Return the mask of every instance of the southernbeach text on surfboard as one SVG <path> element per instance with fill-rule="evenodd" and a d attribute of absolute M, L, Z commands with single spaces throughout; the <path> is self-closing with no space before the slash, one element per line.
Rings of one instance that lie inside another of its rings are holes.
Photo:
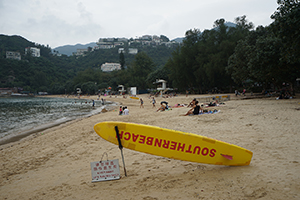
<path fill-rule="evenodd" d="M 152 126 L 139 124 L 120 122 L 102 122 L 95 125 L 94 129 L 99 136 L 108 141 L 118 145 L 118 141 L 116 136 L 115 127 L 117 126 L 119 130 L 119 134 L 123 147 L 134 150 L 155 155 L 181 160 L 202 163 L 219 165 L 238 166 L 249 165 L 251 161 L 253 153 L 250 151 L 241 147 L 214 139 L 195 134 L 178 131 Z"/>

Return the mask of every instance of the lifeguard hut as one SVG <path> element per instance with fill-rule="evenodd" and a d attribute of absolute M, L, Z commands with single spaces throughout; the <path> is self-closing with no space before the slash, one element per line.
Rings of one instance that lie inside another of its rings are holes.
<path fill-rule="evenodd" d="M 78 96 L 79 95 L 82 93 L 81 88 L 76 88 Z"/>
<path fill-rule="evenodd" d="M 162 98 L 162 94 L 166 92 L 166 91 L 170 89 L 171 88 L 167 88 L 166 85 L 167 81 L 161 79 L 157 79 L 155 83 L 154 81 L 154 84 L 157 84 L 157 90 L 160 91 L 160 95 Z"/>
<path fill-rule="evenodd" d="M 123 85 L 118 85 L 118 88 L 120 88 L 119 91 L 120 96 L 121 95 L 125 92 L 127 91 L 125 90 Z"/>

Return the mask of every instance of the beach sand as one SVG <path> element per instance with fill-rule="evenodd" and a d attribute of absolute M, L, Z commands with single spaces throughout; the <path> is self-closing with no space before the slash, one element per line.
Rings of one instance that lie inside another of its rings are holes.
<path fill-rule="evenodd" d="M 106 96 L 106 100 L 118 102 L 129 108 L 129 116 L 118 116 L 118 107 L 109 111 L 83 119 L 68 122 L 31 135 L 19 141 L 0 146 L 0 199 L 135 199 L 153 200 L 174 199 L 300 199 L 300 102 L 299 98 L 286 100 L 275 100 L 275 97 L 243 100 L 233 95 L 230 101 L 226 101 L 224 106 L 209 108 L 221 110 L 216 114 L 212 114 L 192 116 L 179 116 L 186 113 L 190 109 L 185 107 L 175 108 L 170 111 L 156 112 L 160 101 L 166 100 L 172 106 L 178 103 L 188 103 L 195 97 L 200 95 L 165 98 L 157 97 L 156 109 L 153 108 L 148 95 L 138 95 L 144 99 L 144 108 L 140 108 L 140 101 Z M 94 132 L 93 127 L 96 123 L 103 121 L 118 121 L 139 123 L 203 135 L 243 147 L 253 152 L 252 163 L 248 166 L 232 167 L 202 164 L 164 158 L 134 151 L 127 149 L 123 149 L 128 177 L 124 176 L 121 154 L 117 146 L 104 140 Z M 108 155 L 108 159 L 119 159 L 121 176 L 120 180 L 108 181 L 92 183 L 90 162 L 99 161 L 105 151 Z M 95 95 L 87 98 L 96 99 Z"/>

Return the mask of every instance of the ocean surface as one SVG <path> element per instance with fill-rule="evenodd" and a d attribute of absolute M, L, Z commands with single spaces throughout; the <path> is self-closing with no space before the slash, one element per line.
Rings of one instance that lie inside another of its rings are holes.
<path fill-rule="evenodd" d="M 0 139 L 4 139 L 10 137 L 17 136 L 22 133 L 56 125 L 72 120 L 79 118 L 87 117 L 96 114 L 100 113 L 101 111 L 109 102 L 104 105 L 103 106 L 101 101 L 95 101 L 95 105 L 94 108 L 91 100 L 64 98 L 31 97 L 16 97 L 12 98 L 0 98 Z"/>

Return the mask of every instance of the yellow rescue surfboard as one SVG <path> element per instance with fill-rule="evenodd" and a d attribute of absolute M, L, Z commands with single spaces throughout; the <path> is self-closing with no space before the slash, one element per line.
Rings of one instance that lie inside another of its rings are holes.
<path fill-rule="evenodd" d="M 130 99 L 140 100 L 139 99 L 139 97 L 131 96 Z"/>
<path fill-rule="evenodd" d="M 238 166 L 249 165 L 251 161 L 253 153 L 248 150 L 238 146 L 196 134 L 183 132 L 152 126 L 139 124 L 120 122 L 100 122 L 93 127 L 96 133 L 104 139 L 110 142 L 118 145 L 118 141 L 115 128 L 117 125 L 121 141 L 123 147 L 134 150 L 159 156 L 175 159 L 194 162 L 219 165 Z"/>

